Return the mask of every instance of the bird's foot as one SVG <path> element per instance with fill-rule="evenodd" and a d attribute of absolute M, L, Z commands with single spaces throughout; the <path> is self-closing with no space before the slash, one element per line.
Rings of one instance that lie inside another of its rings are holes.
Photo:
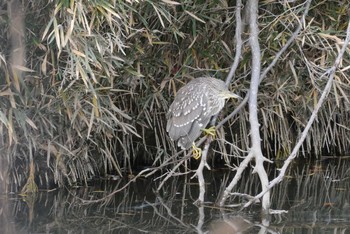
<path fill-rule="evenodd" d="M 216 131 L 215 126 L 213 126 L 211 127 L 206 129 L 202 129 L 202 130 L 206 135 L 210 135 L 214 140 L 216 136 Z"/>
<path fill-rule="evenodd" d="M 192 150 L 193 158 L 197 160 L 201 157 L 202 153 L 202 150 L 193 143 L 192 148 Z"/>

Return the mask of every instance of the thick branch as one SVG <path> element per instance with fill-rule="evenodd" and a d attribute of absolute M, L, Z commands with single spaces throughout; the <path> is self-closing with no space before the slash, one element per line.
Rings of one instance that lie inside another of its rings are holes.
<path fill-rule="evenodd" d="M 263 191 L 267 187 L 269 182 L 268 177 L 263 164 L 265 160 L 261 150 L 261 140 L 259 127 L 257 98 L 258 98 L 258 90 L 260 82 L 260 76 L 261 60 L 260 47 L 258 38 L 259 34 L 258 21 L 258 0 L 249 0 L 249 8 L 250 17 L 249 21 L 250 31 L 250 37 L 249 41 L 252 52 L 252 75 L 250 88 L 249 107 L 249 120 L 251 128 L 251 141 L 252 145 L 251 150 L 255 158 L 256 165 L 254 171 L 258 173 L 261 183 Z M 270 207 L 270 195 L 268 191 L 263 197 L 262 206 L 264 211 L 267 212 Z"/>
<path fill-rule="evenodd" d="M 271 181 L 267 187 L 252 200 L 246 203 L 244 207 L 248 207 L 250 205 L 256 200 L 260 198 L 266 194 L 269 190 L 280 182 L 281 182 L 285 175 L 286 171 L 292 160 L 296 157 L 297 153 L 305 140 L 310 129 L 313 123 L 317 116 L 319 110 L 329 93 L 331 89 L 335 72 L 342 58 L 344 53 L 348 46 L 350 42 L 350 22 L 349 20 L 347 30 L 347 35 L 344 43 L 342 48 L 339 53 L 335 61 L 333 66 L 324 73 L 323 76 L 329 75 L 328 81 L 316 106 L 312 113 L 308 122 L 300 137 L 300 138 L 282 167 L 279 174 L 275 179 Z"/>
<path fill-rule="evenodd" d="M 292 35 L 286 43 L 275 56 L 273 60 L 269 65 L 268 67 L 264 69 L 260 76 L 260 82 L 265 78 L 267 74 L 276 64 L 282 55 L 297 37 L 299 34 L 302 28 L 302 24 L 305 20 L 306 15 L 307 15 L 309 10 L 310 4 L 312 0 L 308 0 L 307 2 L 306 0 L 306 6 L 303 14 L 300 20 L 298 20 L 299 22 L 297 29 L 294 31 Z M 218 128 L 224 124 L 230 119 L 234 116 L 245 106 L 248 101 L 250 93 L 248 92 L 243 100 L 239 106 L 229 115 L 224 119 L 217 124 L 217 128 Z"/>
<path fill-rule="evenodd" d="M 252 52 L 252 69 L 250 89 L 249 106 L 249 119 L 251 127 L 251 136 L 252 144 L 253 148 L 260 148 L 260 142 L 261 140 L 259 130 L 258 114 L 257 103 L 258 89 L 260 81 L 260 67 L 261 69 L 260 48 L 258 38 L 259 29 L 258 28 L 257 22 L 258 0 L 249 0 L 250 12 L 250 31 L 251 29 L 250 38 L 250 45 Z"/>

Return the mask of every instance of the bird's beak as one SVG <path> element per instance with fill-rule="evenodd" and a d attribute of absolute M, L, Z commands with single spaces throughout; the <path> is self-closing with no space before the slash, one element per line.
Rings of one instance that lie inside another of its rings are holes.
<path fill-rule="evenodd" d="M 223 92 L 223 97 L 229 99 L 230 98 L 243 99 L 241 97 L 231 92 L 225 92 L 224 94 Z"/>

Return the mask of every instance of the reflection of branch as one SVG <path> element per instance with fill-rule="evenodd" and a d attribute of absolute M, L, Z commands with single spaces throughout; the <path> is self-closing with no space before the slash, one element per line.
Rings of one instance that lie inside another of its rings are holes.
<path fill-rule="evenodd" d="M 183 227 L 190 228 L 190 226 L 182 221 L 182 220 L 178 218 L 172 213 L 171 208 L 168 207 L 163 200 L 164 199 L 160 196 L 157 196 L 157 199 L 162 207 L 166 210 L 169 217 L 176 221 L 177 222 L 174 222 L 170 219 L 165 217 L 159 212 L 156 206 L 152 205 L 153 208 L 156 213 L 157 214 L 161 217 L 174 224 L 175 225 L 179 225 L 180 223 Z"/>
<path fill-rule="evenodd" d="M 118 193 L 122 191 L 126 188 L 132 183 L 136 181 L 139 178 L 143 176 L 148 177 L 154 174 L 158 171 L 164 169 L 167 165 L 172 165 L 177 162 L 173 160 L 182 153 L 185 151 L 183 149 L 165 161 L 160 165 L 158 167 L 150 168 L 145 169 L 140 172 L 134 177 L 128 181 L 125 185 L 115 190 L 106 196 L 99 199 L 92 200 L 88 200 L 80 198 L 79 198 L 82 202 L 87 203 L 96 203 L 105 201 L 113 196 Z M 172 168 L 172 169 L 167 176 L 162 182 L 158 189 L 159 190 L 165 182 L 168 179 L 173 175 L 175 171 L 179 166 L 183 164 L 183 162 L 192 157 L 192 156 L 191 152 L 184 157 L 178 160 L 178 162 L 177 166 Z"/>
<path fill-rule="evenodd" d="M 329 75 L 328 81 L 317 104 L 310 117 L 305 128 L 302 133 L 297 143 L 289 156 L 284 163 L 282 167 L 278 176 L 270 182 L 268 186 L 252 200 L 250 202 L 246 203 L 244 207 L 248 207 L 255 200 L 260 198 L 272 188 L 280 182 L 281 182 L 285 175 L 287 169 L 289 165 L 296 156 L 308 133 L 316 117 L 319 110 L 329 93 L 332 86 L 333 82 L 334 75 L 336 70 L 339 65 L 345 51 L 350 41 L 350 22 L 349 20 L 347 30 L 347 35 L 343 46 L 339 52 L 337 57 L 332 67 L 327 70 L 323 75 L 324 76 Z"/>
<path fill-rule="evenodd" d="M 197 233 L 206 233 L 203 231 L 203 227 L 205 218 L 204 206 L 198 206 L 198 222 L 196 228 Z"/>
<path fill-rule="evenodd" d="M 191 152 L 186 156 L 188 157 L 185 157 L 180 160 L 179 160 L 178 164 L 175 165 L 171 170 L 172 171 L 169 171 L 167 175 L 162 181 L 158 187 L 157 190 L 158 191 L 162 188 L 164 184 L 169 178 L 173 176 L 175 172 L 184 162 L 185 161 L 189 158 L 192 157 L 192 152 Z M 185 174 L 187 173 L 183 173 L 181 174 Z"/>

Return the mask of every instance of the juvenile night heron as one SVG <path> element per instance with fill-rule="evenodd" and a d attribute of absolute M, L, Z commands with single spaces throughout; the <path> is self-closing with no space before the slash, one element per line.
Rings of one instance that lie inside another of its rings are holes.
<path fill-rule="evenodd" d="M 229 91 L 224 82 L 218 79 L 207 77 L 203 77 L 194 79 L 180 89 L 177 94 L 167 113 L 167 125 L 166 129 L 171 139 L 177 142 L 182 149 L 187 149 L 193 145 L 195 140 L 200 136 L 202 130 L 204 130 L 212 117 L 221 111 L 225 104 L 225 100 L 229 98 L 240 98 L 239 96 Z"/>

